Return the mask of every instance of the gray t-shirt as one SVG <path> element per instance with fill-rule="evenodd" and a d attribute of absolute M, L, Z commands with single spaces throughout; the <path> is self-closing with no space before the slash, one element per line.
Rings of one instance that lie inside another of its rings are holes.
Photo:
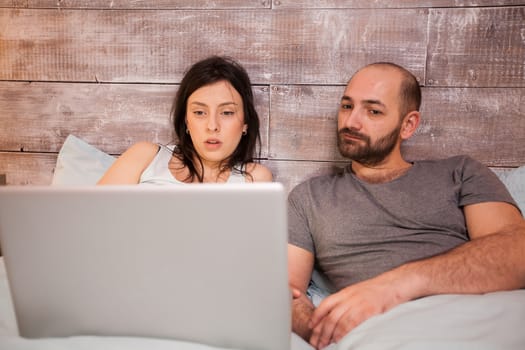
<path fill-rule="evenodd" d="M 402 176 L 390 182 L 381 184 L 369 184 L 357 178 L 348 166 L 342 174 L 315 177 L 297 186 L 290 192 L 288 210 L 289 242 L 315 254 L 315 267 L 324 274 L 337 290 L 392 269 L 407 262 L 428 257 L 445 252 L 469 240 L 462 206 L 483 202 L 493 201 L 506 202 L 516 205 L 508 191 L 492 171 L 480 163 L 466 156 L 456 156 L 444 160 L 418 161 Z"/>

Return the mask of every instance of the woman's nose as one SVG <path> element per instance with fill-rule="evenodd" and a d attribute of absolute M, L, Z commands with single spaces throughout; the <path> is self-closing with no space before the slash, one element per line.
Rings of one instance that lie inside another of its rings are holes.
<path fill-rule="evenodd" d="M 208 130 L 211 131 L 215 132 L 219 131 L 219 120 L 218 116 L 214 113 L 212 113 L 208 119 Z"/>

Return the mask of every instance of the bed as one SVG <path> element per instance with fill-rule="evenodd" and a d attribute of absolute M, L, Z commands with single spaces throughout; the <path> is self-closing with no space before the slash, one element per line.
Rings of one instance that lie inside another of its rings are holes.
<path fill-rule="evenodd" d="M 489 349 L 510 349 L 523 350 L 525 346 L 525 333 L 523 329 L 525 322 L 525 290 L 517 290 L 479 295 L 440 295 L 423 298 L 403 304 L 384 314 L 371 318 L 352 331 L 338 344 L 330 346 L 330 350 L 337 349 L 387 350 L 392 349 L 468 349 L 476 350 Z M 171 340 L 139 338 L 82 336 L 62 338 L 27 339 L 19 337 L 9 291 L 3 259 L 0 257 L 0 349 L 19 350 L 78 350 L 93 349 L 116 350 L 152 349 L 159 350 L 217 350 L 217 348 L 204 345 Z M 312 349 L 309 345 L 294 335 L 292 341 L 292 349 Z"/>
<path fill-rule="evenodd" d="M 474 295 L 441 295 L 426 297 L 400 305 L 385 313 L 371 318 L 363 323 L 351 332 L 337 344 L 330 345 L 329 350 L 338 349 L 386 350 L 393 349 L 525 349 L 525 290 L 516 290 Z M 185 349 L 190 350 L 203 350 L 218 349 L 205 345 L 173 340 L 140 338 L 83 336 L 65 338 L 23 339 L 18 334 L 3 258 L 0 257 L 0 349 L 19 350 L 80 350 L 89 349 L 122 350 L 146 349 L 165 350 Z M 76 184 L 92 184 L 98 177 L 113 161 L 112 157 L 92 147 L 76 137 L 70 136 L 65 142 L 59 155 L 53 185 Z M 508 188 L 523 212 L 525 211 L 525 167 L 520 167 L 508 172 L 498 174 Z M 293 334 L 291 340 L 291 349 L 312 349 L 309 345 Z"/>

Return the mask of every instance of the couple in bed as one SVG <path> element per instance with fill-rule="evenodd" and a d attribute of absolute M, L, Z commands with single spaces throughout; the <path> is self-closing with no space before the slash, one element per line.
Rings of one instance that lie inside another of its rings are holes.
<path fill-rule="evenodd" d="M 337 341 L 362 322 L 409 300 L 436 294 L 474 294 L 525 287 L 525 220 L 505 187 L 489 169 L 465 155 L 441 160 L 409 162 L 401 154 L 401 143 L 414 134 L 420 121 L 421 90 L 415 77 L 405 69 L 392 63 L 373 63 L 357 71 L 348 83 L 341 99 L 338 114 L 337 139 L 340 153 L 352 161 L 342 173 L 312 178 L 297 186 L 289 195 L 289 280 L 292 293 L 293 330 L 318 350 Z M 272 181 L 271 171 L 253 160 L 259 142 L 259 119 L 255 110 L 250 80 L 245 70 L 232 59 L 214 56 L 194 64 L 185 75 L 174 100 L 172 114 L 177 143 L 172 147 L 143 142 L 134 145 L 120 157 L 100 180 L 99 184 L 150 184 Z M 334 289 L 332 293 L 315 306 L 310 292 L 316 290 L 311 281 L 314 265 Z"/>

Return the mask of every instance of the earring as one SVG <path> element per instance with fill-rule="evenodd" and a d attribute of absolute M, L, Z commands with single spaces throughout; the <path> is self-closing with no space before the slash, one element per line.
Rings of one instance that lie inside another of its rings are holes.
<path fill-rule="evenodd" d="M 243 130 L 242 133 L 243 136 L 247 135 L 247 130 Z"/>
<path fill-rule="evenodd" d="M 190 133 L 188 128 L 186 128 L 186 134 L 189 134 Z"/>

